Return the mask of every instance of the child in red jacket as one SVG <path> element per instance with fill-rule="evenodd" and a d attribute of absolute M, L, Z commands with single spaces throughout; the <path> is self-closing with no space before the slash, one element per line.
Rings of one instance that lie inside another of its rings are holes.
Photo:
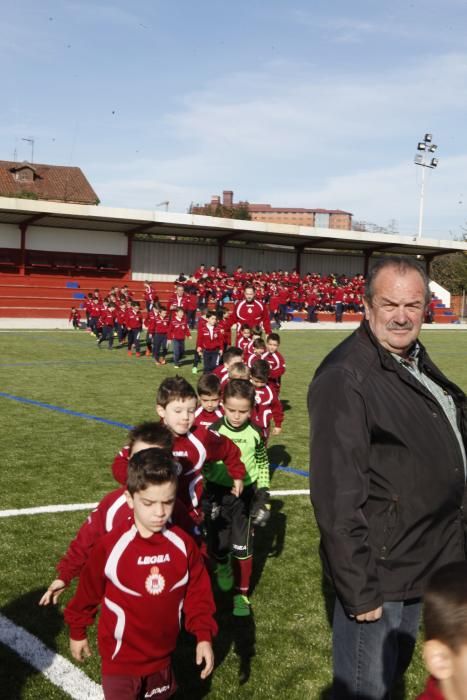
<path fill-rule="evenodd" d="M 185 338 L 191 338 L 191 334 L 186 319 L 183 308 L 176 308 L 175 314 L 171 319 L 168 330 L 168 340 L 172 342 L 173 346 L 173 354 L 174 368 L 179 368 L 181 359 L 185 352 Z"/>
<path fill-rule="evenodd" d="M 133 512 L 133 521 L 104 535 L 94 547 L 82 572 L 76 594 L 66 607 L 64 615 L 70 630 L 70 647 L 72 656 L 80 662 L 91 654 L 86 634 L 87 627 L 93 624 L 99 605 L 101 609 L 98 630 L 98 643 L 102 664 L 102 684 L 105 700 L 127 699 L 136 700 L 142 697 L 154 697 L 165 700 L 175 694 L 176 686 L 171 667 L 171 656 L 175 648 L 180 628 L 180 615 L 183 610 L 185 628 L 197 637 L 196 663 L 204 666 L 200 678 L 206 678 L 214 668 L 212 637 L 218 632 L 214 617 L 215 608 L 209 578 L 197 546 L 191 537 L 178 527 L 168 524 L 175 502 L 177 486 L 177 464 L 159 449 L 149 449 L 138 453 L 129 461 L 126 499 Z"/>
<path fill-rule="evenodd" d="M 463 560 L 446 565 L 436 571 L 430 578 L 424 597 L 424 614 L 425 642 L 423 652 L 426 667 L 431 674 L 423 693 L 418 696 L 417 700 L 464 700 L 467 696 L 467 562 Z"/>
<path fill-rule="evenodd" d="M 209 310 L 206 315 L 207 321 L 198 331 L 197 338 L 197 353 L 203 356 L 203 363 L 204 373 L 210 373 L 218 366 L 223 348 L 223 332 L 218 326 L 217 316 L 215 311 Z"/>

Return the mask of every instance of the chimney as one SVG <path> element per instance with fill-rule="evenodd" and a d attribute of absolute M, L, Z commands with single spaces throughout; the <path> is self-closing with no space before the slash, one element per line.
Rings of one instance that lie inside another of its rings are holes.
<path fill-rule="evenodd" d="M 233 205 L 233 191 L 224 190 L 223 193 L 223 205 L 228 207 L 232 207 Z"/>

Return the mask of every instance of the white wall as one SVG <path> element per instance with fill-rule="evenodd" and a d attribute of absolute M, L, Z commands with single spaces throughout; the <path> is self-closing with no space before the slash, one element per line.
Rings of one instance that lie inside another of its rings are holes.
<path fill-rule="evenodd" d="M 258 249 L 253 246 L 239 247 L 231 246 L 226 246 L 224 250 L 224 263 L 228 272 L 232 272 L 240 265 L 246 270 L 258 270 L 271 272 L 278 269 L 287 270 L 291 270 L 295 267 L 296 259 L 296 254 L 293 252 L 278 250 Z"/>
<path fill-rule="evenodd" d="M 21 234 L 19 229 L 17 225 L 11 224 L 0 224 L 0 248 L 12 248 L 19 249 L 21 246 Z"/>
<path fill-rule="evenodd" d="M 354 256 L 310 253 L 306 253 L 301 256 L 301 276 L 308 272 L 317 273 L 322 275 L 326 275 L 330 273 L 345 274 L 351 276 L 362 273 L 363 275 L 364 267 L 364 256 Z"/>
<path fill-rule="evenodd" d="M 173 281 L 182 271 L 188 276 L 194 272 L 203 262 L 206 266 L 217 265 L 217 245 L 188 244 L 173 242 L 168 243 L 159 241 L 141 241 L 135 240 L 132 247 L 132 280 L 138 280 Z"/>
<path fill-rule="evenodd" d="M 34 226 L 29 226 L 26 235 L 26 249 L 50 251 L 115 255 L 127 255 L 127 239 L 125 234 L 115 232 L 53 228 Z"/>

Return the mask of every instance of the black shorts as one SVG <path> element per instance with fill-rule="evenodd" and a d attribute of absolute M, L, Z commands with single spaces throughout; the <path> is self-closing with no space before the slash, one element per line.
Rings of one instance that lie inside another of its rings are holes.
<path fill-rule="evenodd" d="M 251 522 L 250 513 L 252 502 L 256 493 L 256 484 L 246 485 L 239 499 L 230 493 L 230 488 L 207 481 L 205 485 L 205 496 L 209 505 L 206 521 L 210 551 L 214 558 L 223 559 L 230 553 L 240 559 L 247 558 L 253 555 L 253 530 Z"/>

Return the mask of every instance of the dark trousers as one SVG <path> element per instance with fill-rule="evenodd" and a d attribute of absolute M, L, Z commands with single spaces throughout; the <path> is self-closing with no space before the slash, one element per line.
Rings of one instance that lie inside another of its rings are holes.
<path fill-rule="evenodd" d="M 197 309 L 189 309 L 191 310 L 186 310 L 187 322 L 190 329 L 194 329 L 195 328 L 196 314 Z"/>
<path fill-rule="evenodd" d="M 94 316 L 90 316 L 89 322 L 89 326 L 92 332 L 98 337 L 99 333 L 97 329 L 98 317 Z"/>
<path fill-rule="evenodd" d="M 99 346 L 103 341 L 108 341 L 108 346 L 110 350 L 113 346 L 113 326 L 108 325 L 104 325 L 102 330 L 102 334 L 98 342 Z"/>
<path fill-rule="evenodd" d="M 219 363 L 220 355 L 217 350 L 203 350 L 203 367 L 204 373 L 210 373 L 216 368 Z"/>
<path fill-rule="evenodd" d="M 316 306 L 312 305 L 307 307 L 308 319 L 308 321 L 312 323 L 317 323 Z"/>
<path fill-rule="evenodd" d="M 129 329 L 128 334 L 128 349 L 130 352 L 133 345 L 134 345 L 136 353 L 140 353 L 140 341 L 141 327 L 136 329 Z"/>
<path fill-rule="evenodd" d="M 174 338 L 172 342 L 173 344 L 173 360 L 175 365 L 179 365 L 181 359 L 185 351 L 185 343 L 184 339 L 180 340 Z"/>
<path fill-rule="evenodd" d="M 153 356 L 156 361 L 162 356 L 164 358 L 167 353 L 167 334 L 160 334 L 154 334 L 153 351 Z"/>
<path fill-rule="evenodd" d="M 200 361 L 201 357 L 199 353 L 198 353 L 196 348 L 194 352 L 193 363 L 193 367 L 197 367 Z"/>
<path fill-rule="evenodd" d="M 343 312 L 343 303 L 341 302 L 336 302 L 335 307 L 335 321 L 338 322 L 342 322 Z"/>

